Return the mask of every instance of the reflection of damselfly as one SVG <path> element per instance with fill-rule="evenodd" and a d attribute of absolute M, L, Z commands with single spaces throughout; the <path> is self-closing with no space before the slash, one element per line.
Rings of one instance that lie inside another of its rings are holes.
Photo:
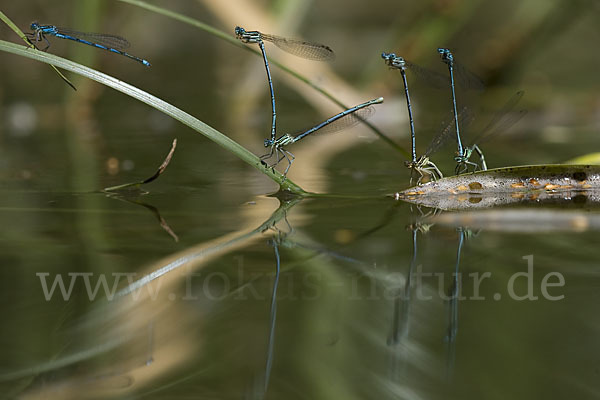
<path fill-rule="evenodd" d="M 265 394 L 269 384 L 269 382 L 272 366 L 274 347 L 277 310 L 277 292 L 279 283 L 280 271 L 280 255 L 278 246 L 283 237 L 286 237 L 279 232 L 276 239 L 269 240 L 269 244 L 274 247 L 276 264 L 275 267 L 275 277 L 273 285 L 270 308 L 270 318 L 268 342 L 264 379 L 264 384 L 263 388 Z"/>
<path fill-rule="evenodd" d="M 46 50 L 51 46 L 46 36 L 53 36 L 58 38 L 71 40 L 122 55 L 139 62 L 146 66 L 150 67 L 152 65 L 147 61 L 130 54 L 124 51 L 130 47 L 130 43 L 124 38 L 119 36 L 107 34 L 78 32 L 70 29 L 62 28 L 51 25 L 43 25 L 33 21 L 30 27 L 33 32 L 26 35 L 29 39 L 38 42 L 45 41 L 47 45 L 42 51 Z"/>
<path fill-rule="evenodd" d="M 442 211 L 438 209 L 432 209 L 424 213 L 419 207 L 418 210 L 421 215 L 416 221 L 406 226 L 407 230 L 411 231 L 412 235 L 412 255 L 403 290 L 395 297 L 391 334 L 388 340 L 388 345 L 397 345 L 400 341 L 408 336 L 409 332 L 409 322 L 412 282 L 414 271 L 417 265 L 418 247 L 417 242 L 418 232 L 422 235 L 428 234 L 430 229 L 435 225 L 426 220 L 437 215 Z"/>
<path fill-rule="evenodd" d="M 284 177 L 289 170 L 294 159 L 294 155 L 283 147 L 294 143 L 315 132 L 326 133 L 336 132 L 342 129 L 347 128 L 367 119 L 371 116 L 374 111 L 372 105 L 382 103 L 384 98 L 380 97 L 350 108 L 297 135 L 285 134 L 275 139 L 267 139 L 263 142 L 265 147 L 270 147 L 270 152 L 260 157 L 264 160 L 270 158 L 275 154 L 277 159 L 270 167 L 274 167 L 284 158 L 288 161 L 288 165 L 285 170 Z"/>
<path fill-rule="evenodd" d="M 323 61 L 335 59 L 335 55 L 332 49 L 324 45 L 303 40 L 291 39 L 273 35 L 262 33 L 258 31 L 247 31 L 243 28 L 239 26 L 235 28 L 235 36 L 244 43 L 257 43 L 261 51 L 265 67 L 270 91 L 272 111 L 272 119 L 271 140 L 275 142 L 276 134 L 276 112 L 274 91 L 272 81 L 269 65 L 264 45 L 264 41 L 270 42 L 287 52 L 294 55 L 311 60 Z"/>

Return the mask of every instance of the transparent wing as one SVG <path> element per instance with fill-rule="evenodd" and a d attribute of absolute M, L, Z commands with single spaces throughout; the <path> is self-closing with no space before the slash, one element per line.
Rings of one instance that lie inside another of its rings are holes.
<path fill-rule="evenodd" d="M 462 88 L 480 91 L 484 91 L 485 87 L 483 80 L 460 63 L 455 62 L 453 63 L 454 69 L 455 83 L 462 87 Z"/>
<path fill-rule="evenodd" d="M 507 130 L 527 114 L 527 110 L 521 110 L 517 112 L 512 111 L 524 95 L 524 91 L 519 91 L 514 94 L 500 110 L 496 112 L 490 121 L 487 125 L 472 142 L 472 144 L 479 144 L 489 140 L 498 134 Z"/>
<path fill-rule="evenodd" d="M 340 115 L 331 118 L 323 122 L 308 130 L 294 136 L 294 141 L 297 141 L 311 134 L 316 133 L 322 134 L 333 133 L 349 128 L 357 124 L 365 121 L 375 113 L 375 108 L 372 106 L 368 106 L 357 110 L 351 113 L 338 117 Z"/>
<path fill-rule="evenodd" d="M 335 54 L 331 48 L 325 45 L 301 40 L 286 38 L 268 34 L 261 34 L 261 38 L 274 44 L 281 49 L 291 54 L 311 60 L 322 61 L 330 61 L 335 58 Z"/>
<path fill-rule="evenodd" d="M 111 48 L 118 50 L 124 51 L 130 47 L 130 42 L 123 37 L 109 34 L 95 33 L 91 33 L 81 32 L 65 28 L 57 28 L 58 32 L 64 35 L 70 36 L 92 42 Z"/>
<path fill-rule="evenodd" d="M 439 89 L 447 89 L 450 85 L 450 81 L 449 77 L 437 72 L 428 69 L 407 61 L 404 62 L 408 68 L 414 75 L 418 79 L 434 88 Z"/>
<path fill-rule="evenodd" d="M 434 138 L 429 145 L 424 155 L 428 156 L 438 150 L 452 137 L 456 138 L 455 125 L 455 120 L 452 116 L 452 120 L 444 126 L 444 127 Z M 470 110 L 464 106 L 458 114 L 459 124 L 462 127 L 466 127 L 472 123 L 474 116 Z"/>

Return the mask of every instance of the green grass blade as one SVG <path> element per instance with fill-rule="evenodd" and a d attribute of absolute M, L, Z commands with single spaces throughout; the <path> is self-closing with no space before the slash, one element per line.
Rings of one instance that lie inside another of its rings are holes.
<path fill-rule="evenodd" d="M 106 74 L 58 56 L 4 41 L 0 41 L 0 50 L 50 64 L 83 76 L 110 87 L 147 104 L 181 122 L 229 151 L 273 180 L 280 185 L 281 189 L 290 191 L 296 194 L 302 195 L 307 194 L 304 190 L 275 170 L 264 165 L 258 157 L 225 135 L 189 114 L 178 108 L 142 90 Z"/>

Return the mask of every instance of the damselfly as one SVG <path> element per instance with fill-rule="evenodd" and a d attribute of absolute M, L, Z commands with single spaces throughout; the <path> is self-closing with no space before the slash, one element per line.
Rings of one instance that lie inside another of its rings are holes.
<path fill-rule="evenodd" d="M 410 181 L 412 185 L 414 171 L 420 174 L 416 184 L 420 184 L 425 175 L 429 175 L 431 181 L 443 178 L 441 171 L 438 168 L 429 158 L 429 156 L 441 148 L 451 136 L 452 129 L 455 124 L 454 117 L 453 117 L 451 122 L 446 125 L 434 138 L 429 145 L 424 154 L 414 161 L 410 161 L 405 162 L 405 166 L 411 170 L 411 176 Z M 472 116 L 466 107 L 461 110 L 458 116 L 461 124 L 467 125 L 472 120 Z"/>
<path fill-rule="evenodd" d="M 308 130 L 296 135 L 285 134 L 275 139 L 265 139 L 264 144 L 265 147 L 270 147 L 270 152 L 260 157 L 262 161 L 275 155 L 277 159 L 270 167 L 274 167 L 284 158 L 288 161 L 288 165 L 283 175 L 285 176 L 289 170 L 293 161 L 295 158 L 293 154 L 283 147 L 297 142 L 315 132 L 326 133 L 336 132 L 342 129 L 347 128 L 365 120 L 371 116 L 374 111 L 372 105 L 382 103 L 384 99 L 380 97 L 358 105 L 357 105 L 341 112 Z"/>
<path fill-rule="evenodd" d="M 28 38 L 38 43 L 43 40 L 46 44 L 46 48 L 40 49 L 43 51 L 47 50 L 50 46 L 47 36 L 53 36 L 58 38 L 71 40 L 122 55 L 139 62 L 148 67 L 152 66 L 147 60 L 139 58 L 124 51 L 129 48 L 130 44 L 125 38 L 115 35 L 96 33 L 86 33 L 64 28 L 60 28 L 52 25 L 43 25 L 33 21 L 30 28 L 33 32 L 27 34 Z"/>
<path fill-rule="evenodd" d="M 410 181 L 412 185 L 413 171 L 417 171 L 421 174 L 418 183 L 420 183 L 425 173 L 430 175 L 433 180 L 443 177 L 436 165 L 425 156 L 421 156 L 418 160 L 416 154 L 416 143 L 414 123 L 406 73 L 406 69 L 410 68 L 422 77 L 435 77 L 434 81 L 443 82 L 445 78 L 431 71 L 428 71 L 418 66 L 407 61 L 393 53 L 387 53 L 383 52 L 381 56 L 390 68 L 398 69 L 402 76 L 407 104 L 411 134 L 411 144 L 412 156 L 411 161 L 406 161 L 405 165 L 411 169 L 411 176 Z"/>
<path fill-rule="evenodd" d="M 247 31 L 243 28 L 238 26 L 235 29 L 235 36 L 244 43 L 256 43 L 258 44 L 262 54 L 267 76 L 271 96 L 272 116 L 271 140 L 275 142 L 276 134 L 276 111 L 274 91 L 272 81 L 269 65 L 264 45 L 264 41 L 271 42 L 281 49 L 291 54 L 311 60 L 322 61 L 331 60 L 336 57 L 332 49 L 325 45 L 301 40 L 293 39 L 262 33 L 258 31 Z"/>
<path fill-rule="evenodd" d="M 409 91 L 408 86 L 406 75 L 406 70 L 408 66 L 407 62 L 401 57 L 397 56 L 393 53 L 387 53 L 383 52 L 381 56 L 384 60 L 387 65 L 391 68 L 397 69 L 400 71 L 403 81 L 403 82 L 407 104 L 409 119 L 411 135 L 412 161 L 414 164 L 416 161 L 416 150 L 414 122 L 413 117 Z"/>
<path fill-rule="evenodd" d="M 469 166 L 472 166 L 474 171 L 478 169 L 487 170 L 487 166 L 483 152 L 478 145 L 493 138 L 496 135 L 507 130 L 521 119 L 528 112 L 525 110 L 521 110 L 515 113 L 512 111 L 524 95 L 524 91 L 517 91 L 498 112 L 496 112 L 486 127 L 472 140 L 471 145 L 463 147 L 463 152 L 458 154 L 455 158 L 457 164 L 455 172 L 457 174 L 468 172 Z M 479 157 L 480 165 L 469 160 L 474 151 Z"/>
<path fill-rule="evenodd" d="M 454 61 L 453 55 L 449 49 L 445 48 L 438 48 L 438 52 L 441 57 L 443 62 L 447 64 L 449 69 L 454 118 L 458 149 L 457 150 L 457 154 L 463 154 L 463 148 L 460 135 L 459 122 L 457 111 L 457 105 L 455 91 L 455 71 L 460 78 L 461 85 L 468 88 L 480 89 L 484 88 L 483 82 L 475 75 Z"/>

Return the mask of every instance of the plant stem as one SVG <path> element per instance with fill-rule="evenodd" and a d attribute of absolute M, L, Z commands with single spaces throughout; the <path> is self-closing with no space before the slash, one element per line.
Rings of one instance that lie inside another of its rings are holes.
<path fill-rule="evenodd" d="M 54 55 L 4 41 L 0 41 L 0 50 L 46 63 L 81 75 L 117 90 L 127 95 L 143 102 L 181 122 L 229 151 L 279 184 L 281 189 L 300 195 L 307 194 L 302 188 L 275 170 L 264 165 L 258 157 L 242 146 L 217 130 L 178 108 L 142 90 L 106 74 Z"/>

